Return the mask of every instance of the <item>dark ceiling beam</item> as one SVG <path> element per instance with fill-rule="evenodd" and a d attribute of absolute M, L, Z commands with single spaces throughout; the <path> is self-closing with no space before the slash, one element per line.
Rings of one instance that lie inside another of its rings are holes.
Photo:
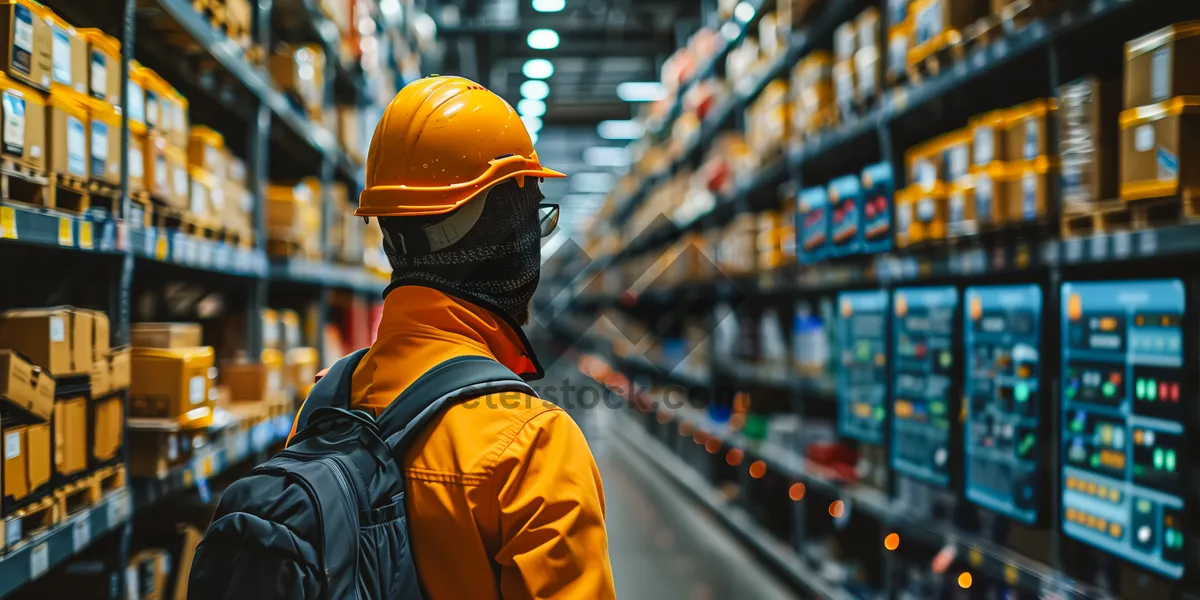
<path fill-rule="evenodd" d="M 673 48 L 670 43 L 657 41 L 640 41 L 616 39 L 607 41 L 603 40 L 582 40 L 565 38 L 558 48 L 551 50 L 535 50 L 527 47 L 524 42 L 505 51 L 504 58 L 546 58 L 550 59 L 566 57 L 583 58 L 606 57 L 650 57 L 669 54 Z"/>

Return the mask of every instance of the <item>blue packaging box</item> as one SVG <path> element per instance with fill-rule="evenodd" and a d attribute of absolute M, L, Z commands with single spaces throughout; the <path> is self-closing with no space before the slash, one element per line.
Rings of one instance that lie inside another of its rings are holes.
<path fill-rule="evenodd" d="M 807 264 L 819 262 L 828 256 L 829 244 L 830 208 L 825 187 L 803 189 L 798 196 L 796 216 L 797 246 L 799 263 Z"/>
<path fill-rule="evenodd" d="M 870 254 L 891 251 L 893 244 L 893 234 L 892 223 L 895 188 L 894 173 L 889 163 L 879 163 L 867 167 L 862 171 L 863 207 L 863 252 Z"/>
<path fill-rule="evenodd" d="M 858 176 L 850 175 L 834 179 L 828 186 L 829 203 L 831 207 L 831 223 L 830 227 L 831 247 L 830 256 L 844 256 L 861 252 L 863 248 L 863 190 Z"/>

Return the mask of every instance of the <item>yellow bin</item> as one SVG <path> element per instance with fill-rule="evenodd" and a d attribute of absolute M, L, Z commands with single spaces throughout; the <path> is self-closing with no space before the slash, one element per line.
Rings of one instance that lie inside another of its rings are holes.
<path fill-rule="evenodd" d="M 11 157 L 21 165 L 41 173 L 46 173 L 46 125 L 45 96 L 40 92 L 0 73 L 0 88 L 2 92 L 3 112 L 8 118 L 4 127 L 0 129 L 0 140 L 4 154 Z"/>
<path fill-rule="evenodd" d="M 68 87 L 81 94 L 88 94 L 88 44 L 86 39 L 73 27 L 51 10 L 43 6 L 39 6 L 39 15 L 50 25 L 52 66 L 51 75 L 52 83 Z"/>
<path fill-rule="evenodd" d="M 121 117 L 114 107 L 102 99 L 88 98 L 91 120 L 91 155 L 89 171 L 91 179 L 97 179 L 115 185 L 120 185 L 121 153 Z"/>
<path fill-rule="evenodd" d="M 92 97 L 115 105 L 120 102 L 120 43 L 114 38 L 97 29 L 83 29 L 79 32 L 87 42 L 88 50 L 88 87 L 89 93 Z"/>
<path fill-rule="evenodd" d="M 130 124 L 129 161 L 129 193 L 140 194 L 146 192 L 145 179 L 145 170 L 144 151 L 147 140 L 148 132 L 145 125 L 131 120 Z"/>
<path fill-rule="evenodd" d="M 133 376 L 130 394 L 130 416 L 136 418 L 165 419 L 187 429 L 206 427 L 212 424 L 211 372 L 214 365 L 214 353 L 212 347 L 201 347 L 162 349 L 136 347 L 132 351 L 132 368 Z"/>
<path fill-rule="evenodd" d="M 225 171 L 222 159 L 225 147 L 223 136 L 209 127 L 201 126 L 193 126 L 190 131 L 188 147 L 188 158 L 189 166 L 197 167 L 211 173 L 224 173 Z"/>
<path fill-rule="evenodd" d="M 153 197 L 166 204 L 177 208 L 186 209 L 187 203 L 180 203 L 175 196 L 171 180 L 171 170 L 167 157 L 167 143 L 161 131 L 151 129 L 147 132 L 144 152 L 145 174 L 145 184 L 148 190 Z"/>
<path fill-rule="evenodd" d="M 135 60 L 130 64 L 126 103 L 125 109 L 128 113 L 130 121 L 146 125 L 148 124 L 146 117 L 146 101 L 145 90 L 147 77 L 153 72 Z"/>
<path fill-rule="evenodd" d="M 49 161 L 49 172 L 61 175 L 87 179 L 90 172 L 89 166 L 90 158 L 88 132 L 90 118 L 87 97 L 66 87 L 58 87 L 47 98 L 49 129 L 47 137 Z"/>
<path fill-rule="evenodd" d="M 1179 96 L 1168 101 L 1123 111 L 1120 116 L 1120 199 L 1126 201 L 1175 196 L 1180 193 L 1185 198 L 1200 196 L 1200 96 Z"/>
<path fill-rule="evenodd" d="M 5 29 L 5 44 L 0 47 L 0 58 L 3 62 L 3 69 L 11 77 L 15 78 L 41 90 L 49 90 L 51 82 L 52 61 L 51 52 L 51 36 L 50 25 L 42 16 L 45 9 L 39 4 L 31 0 L 0 0 L 0 19 Z M 15 35 L 20 31 L 23 35 Z"/>
<path fill-rule="evenodd" d="M 142 71 L 141 83 L 144 89 L 145 99 L 145 121 L 148 127 L 162 131 L 169 131 L 166 120 L 167 114 L 171 110 L 162 106 L 171 87 L 156 71 L 147 68 Z"/>
<path fill-rule="evenodd" d="M 190 182 L 188 171 L 186 152 L 181 148 L 175 146 L 168 141 L 165 152 L 173 204 L 183 206 L 189 206 Z"/>
<path fill-rule="evenodd" d="M 190 134 L 188 113 L 189 105 L 188 99 L 172 86 L 168 85 L 161 103 L 167 114 L 164 119 L 168 142 L 173 146 L 183 149 L 188 147 Z"/>
<path fill-rule="evenodd" d="M 198 221 L 205 224 L 215 221 L 219 215 L 213 203 L 214 189 L 214 178 L 209 172 L 191 165 L 188 169 L 191 184 L 190 203 L 190 213 Z"/>

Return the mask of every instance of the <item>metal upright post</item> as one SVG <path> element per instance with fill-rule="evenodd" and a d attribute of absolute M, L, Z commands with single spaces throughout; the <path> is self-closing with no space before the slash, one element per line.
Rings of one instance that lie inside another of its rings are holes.
<path fill-rule="evenodd" d="M 254 248 L 258 256 L 265 256 L 267 239 L 266 222 L 265 190 L 269 177 L 269 146 L 272 117 L 271 111 L 264 99 L 260 98 L 247 141 L 247 156 L 249 187 L 253 197 L 253 212 Z M 251 360 L 259 361 L 263 348 L 263 337 L 262 310 L 267 306 L 268 290 L 268 270 L 263 270 L 252 282 L 247 298 L 245 313 L 247 357 Z M 270 51 L 270 16 L 272 4 L 271 0 L 260 0 L 255 3 L 254 28 L 254 37 L 265 53 Z"/>

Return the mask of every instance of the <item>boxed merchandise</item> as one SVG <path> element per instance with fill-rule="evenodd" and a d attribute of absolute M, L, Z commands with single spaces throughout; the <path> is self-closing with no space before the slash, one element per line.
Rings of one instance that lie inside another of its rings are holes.
<path fill-rule="evenodd" d="M 914 200 L 914 221 L 910 229 L 909 240 L 912 243 L 931 240 L 940 240 L 946 238 L 946 226 L 948 214 L 948 200 L 944 186 L 939 185 L 930 189 L 918 188 Z"/>
<path fill-rule="evenodd" d="M 150 77 L 151 70 L 142 66 L 138 61 L 134 60 L 129 67 L 129 78 L 126 91 L 125 108 L 131 122 L 148 127 L 146 117 L 146 96 L 145 92 L 146 82 Z"/>
<path fill-rule="evenodd" d="M 1006 147 L 1005 143 L 1007 126 L 1011 119 L 1008 110 L 998 110 L 976 116 L 971 119 L 969 128 L 973 133 L 972 159 L 971 163 L 973 167 L 984 167 L 995 161 L 1007 160 Z"/>
<path fill-rule="evenodd" d="M 253 207 L 253 197 L 244 185 L 227 179 L 224 183 L 224 202 L 221 208 L 220 222 L 222 227 L 228 230 L 236 232 L 245 239 L 249 237 L 252 230 L 251 219 Z"/>
<path fill-rule="evenodd" d="M 91 148 L 89 175 L 92 180 L 100 180 L 113 185 L 119 185 L 122 156 L 121 147 L 121 117 L 114 106 L 103 100 L 88 98 L 90 122 Z"/>
<path fill-rule="evenodd" d="M 54 408 L 54 459 L 55 471 L 61 475 L 71 475 L 87 469 L 89 446 L 87 442 L 88 436 L 88 407 L 86 398 L 80 397 L 56 402 Z"/>
<path fill-rule="evenodd" d="M 758 234 L 756 243 L 757 247 L 758 272 L 766 272 L 774 269 L 782 265 L 782 243 L 780 221 L 780 215 L 778 211 L 768 210 L 759 214 Z M 676 247 L 682 250 L 682 245 Z"/>
<path fill-rule="evenodd" d="M 170 555 L 166 550 L 159 548 L 153 548 L 140 551 L 131 558 L 124 574 L 127 589 L 130 597 L 139 600 L 163 600 L 167 594 L 167 582 L 171 572 L 171 564 Z"/>
<path fill-rule="evenodd" d="M 144 161 L 144 173 L 145 183 L 150 194 L 158 200 L 176 208 L 186 208 L 186 203 L 180 205 L 174 191 L 171 180 L 171 170 L 167 158 L 167 143 L 160 130 L 150 129 L 147 134 L 143 157 Z"/>
<path fill-rule="evenodd" d="M 49 9 L 42 8 L 42 16 L 50 28 L 51 37 L 52 83 L 67 87 L 80 94 L 88 95 L 88 44 L 86 38 L 77 30 Z"/>
<path fill-rule="evenodd" d="M 910 7 L 913 23 L 913 35 L 912 46 L 908 54 L 908 63 L 915 66 L 933 53 L 949 45 L 956 34 L 986 14 L 988 10 L 988 0 L 915 0 Z"/>
<path fill-rule="evenodd" d="M 852 112 L 852 108 L 856 98 L 856 82 L 854 70 L 854 60 L 841 61 L 834 65 L 832 73 L 834 85 L 836 106 L 844 113 Z"/>
<path fill-rule="evenodd" d="M 133 379 L 130 394 L 130 416 L 137 418 L 164 419 L 171 421 L 186 429 L 206 427 L 212 424 L 212 400 L 210 392 L 213 377 L 214 355 L 212 347 L 168 348 L 154 348 L 134 347 L 132 354 L 132 369 Z"/>
<path fill-rule="evenodd" d="M 202 345 L 202 329 L 199 323 L 173 322 L 158 323 L 152 322 L 133 323 L 130 327 L 131 344 L 136 347 L 161 348 L 188 348 Z"/>
<path fill-rule="evenodd" d="M 894 85 L 903 79 L 906 73 L 908 53 L 911 47 L 913 32 L 911 21 L 905 20 L 893 24 L 888 28 L 887 47 L 887 54 L 885 74 L 886 82 L 890 85 Z"/>
<path fill-rule="evenodd" d="M 973 186 L 971 198 L 975 205 L 973 212 L 979 228 L 1001 226 L 1008 222 L 1010 189 L 1014 184 L 1015 172 L 1005 163 L 995 162 L 984 168 L 977 171 L 972 177 L 971 182 Z"/>
<path fill-rule="evenodd" d="M 20 354 L 11 350 L 0 350 L 0 401 L 6 402 L 10 407 L 15 408 L 37 419 L 44 421 L 49 420 L 53 412 L 53 403 L 56 386 L 53 378 L 40 367 L 31 363 Z"/>
<path fill-rule="evenodd" d="M 224 187 L 217 188 L 215 178 L 209 173 L 193 165 L 188 170 L 190 184 L 189 211 L 197 220 L 203 223 L 216 222 L 224 207 Z M 220 194 L 216 193 L 219 188 Z"/>
<path fill-rule="evenodd" d="M 7 424 L 0 427 L 3 449 L 3 496 L 10 501 L 21 500 L 49 481 L 51 474 L 50 460 L 51 452 L 50 424 L 38 424 L 13 426 Z"/>
<path fill-rule="evenodd" d="M 915 185 L 896 190 L 894 199 L 895 221 L 895 233 L 894 240 L 896 248 L 904 248 L 920 240 L 920 232 L 918 231 L 918 239 L 914 240 L 913 236 L 915 220 L 915 199 L 918 192 Z"/>
<path fill-rule="evenodd" d="M 975 185 L 973 177 L 967 177 L 959 180 L 949 185 L 947 190 L 948 196 L 947 237 L 952 238 L 977 234 L 979 225 L 976 213 L 977 205 L 974 198 Z"/>
<path fill-rule="evenodd" d="M 1048 141 L 1048 134 L 1056 107 L 1053 99 L 1039 99 L 1034 101 L 1009 109 L 1005 137 L 1005 152 L 1004 159 L 1008 161 L 1019 161 L 1032 160 L 1052 153 Z"/>
<path fill-rule="evenodd" d="M 131 373 L 131 349 L 125 346 L 124 348 L 113 350 L 109 358 L 110 376 L 110 388 L 115 391 L 128 389 L 130 387 L 132 378 Z"/>
<path fill-rule="evenodd" d="M 857 48 L 857 39 L 856 24 L 853 20 L 844 22 L 835 29 L 834 36 L 834 57 L 836 62 L 841 63 L 852 59 Z"/>
<path fill-rule="evenodd" d="M 9 310 L 0 315 L 0 348 L 9 348 L 21 353 L 35 365 L 42 367 L 54 376 L 89 374 L 91 368 L 90 359 L 77 370 L 73 362 L 73 338 L 71 334 L 72 317 L 69 307 L 53 307 Z"/>
<path fill-rule="evenodd" d="M 273 80 L 280 89 L 297 97 L 310 116 L 318 113 L 323 105 L 324 75 L 326 58 L 323 50 L 315 44 L 296 46 L 286 46 L 271 55 L 268 64 L 268 69 Z"/>
<path fill-rule="evenodd" d="M 279 350 L 267 349 L 262 352 L 261 361 L 257 363 L 245 362 L 236 362 L 223 365 L 220 371 L 221 383 L 227 387 L 233 402 L 260 402 L 268 400 L 276 393 L 284 389 L 283 355 Z"/>
<path fill-rule="evenodd" d="M 885 162 L 869 166 L 863 170 L 861 177 L 864 205 L 862 210 L 863 250 L 867 253 L 883 252 L 892 249 L 892 205 L 894 193 L 894 174 L 890 163 Z"/>
<path fill-rule="evenodd" d="M 1120 162 L 1120 198 L 1125 201 L 1161 197 L 1169 197 L 1179 194 L 1195 196 L 1200 186 L 1200 169 L 1198 149 L 1191 146 L 1200 140 L 1200 97 L 1176 97 L 1169 101 L 1125 111 L 1120 114 L 1121 141 Z"/>
<path fill-rule="evenodd" d="M 96 403 L 94 407 L 92 456 L 99 462 L 105 462 L 115 457 L 123 442 L 123 409 L 122 398 L 115 397 Z"/>
<path fill-rule="evenodd" d="M 191 206 L 191 178 L 189 174 L 186 151 L 181 147 L 173 146 L 168 139 L 164 152 L 170 191 L 170 204 L 174 206 Z"/>
<path fill-rule="evenodd" d="M 287 350 L 293 348 L 300 347 L 302 337 L 301 333 L 300 318 L 296 311 L 288 309 L 279 311 L 279 315 L 281 339 L 281 350 Z"/>
<path fill-rule="evenodd" d="M 862 252 L 862 232 L 863 200 L 861 183 L 858 176 L 849 175 L 837 178 L 828 184 L 828 200 L 831 211 L 830 237 L 831 241 L 829 252 L 830 256 L 842 256 Z"/>
<path fill-rule="evenodd" d="M 87 179 L 90 173 L 90 158 L 89 141 L 87 133 L 90 121 L 87 97 L 67 88 L 57 88 L 47 98 L 47 153 L 49 157 L 48 171 L 56 174 Z"/>
<path fill-rule="evenodd" d="M 130 135 L 128 158 L 129 163 L 128 170 L 128 185 L 131 194 L 139 194 L 145 192 L 145 175 L 144 148 L 147 142 L 148 131 L 145 125 L 131 120 L 129 121 Z"/>
<path fill-rule="evenodd" d="M 173 123 L 173 119 L 168 120 L 170 109 L 164 109 L 163 105 L 171 86 L 154 70 L 148 68 L 142 71 L 141 83 L 143 87 L 145 112 L 145 123 L 150 129 L 166 132 Z"/>
<path fill-rule="evenodd" d="M 832 59 L 827 51 L 814 51 L 798 62 L 793 72 L 792 87 L 795 99 L 795 107 L 793 113 L 793 124 L 797 132 L 803 136 L 813 133 L 831 124 L 835 98 L 832 69 Z"/>
<path fill-rule="evenodd" d="M 1192 67 L 1200 58 L 1200 20 L 1172 25 L 1126 43 L 1125 48 L 1125 77 L 1124 108 L 1131 109 L 1166 101 L 1179 96 L 1200 95 L 1200 74 Z"/>
<path fill-rule="evenodd" d="M 111 368 L 108 358 L 101 358 L 93 362 L 89 377 L 91 394 L 93 398 L 101 397 L 106 395 L 112 391 L 111 380 Z"/>
<path fill-rule="evenodd" d="M 951 132 L 936 139 L 936 146 L 940 152 L 941 179 L 947 182 L 953 182 L 966 176 L 970 170 L 973 136 L 969 129 L 964 129 Z"/>
<path fill-rule="evenodd" d="M 761 159 L 768 159 L 778 154 L 787 138 L 790 124 L 787 97 L 787 84 L 778 79 L 769 83 L 755 101 L 746 110 L 747 123 L 746 142 Z"/>
<path fill-rule="evenodd" d="M 1 132 L 3 153 L 12 157 L 19 163 L 39 173 L 46 173 L 46 125 L 45 96 L 40 92 L 0 73 L 0 87 L 3 91 L 3 112 L 6 118 Z"/>
<path fill-rule="evenodd" d="M 88 71 L 88 91 L 92 97 L 114 105 L 120 103 L 120 62 L 121 58 L 120 43 L 114 38 L 97 29 L 81 29 L 80 33 L 86 41 L 88 45 L 89 66 Z"/>
<path fill-rule="evenodd" d="M 288 350 L 285 357 L 285 386 L 293 388 L 299 397 L 306 397 L 315 381 L 315 377 L 319 369 L 319 353 L 316 348 L 308 347 L 296 347 Z"/>
<path fill-rule="evenodd" d="M 163 93 L 163 97 L 160 102 L 162 108 L 166 113 L 163 119 L 168 142 L 172 147 L 186 149 L 190 142 L 190 121 L 188 116 L 189 104 L 188 99 L 172 86 L 167 85 Z"/>
<path fill-rule="evenodd" d="M 5 39 L 9 41 L 0 52 L 3 70 L 10 76 L 42 90 L 48 90 L 51 84 L 52 70 L 52 47 L 50 27 L 42 16 L 43 9 L 40 4 L 32 0 L 0 0 L 0 25 L 6 33 Z"/>
<path fill-rule="evenodd" d="M 280 331 L 280 318 L 278 312 L 273 309 L 265 308 L 261 312 L 261 317 L 263 340 L 263 347 L 282 350 L 282 337 Z"/>
<path fill-rule="evenodd" d="M 1054 184 L 1057 180 L 1057 170 L 1047 157 L 1043 156 L 1031 161 L 1024 161 L 1009 165 L 1013 183 L 1008 187 L 1007 214 L 1007 222 L 1011 223 L 1034 222 L 1044 218 L 1047 214 Z"/>
<path fill-rule="evenodd" d="M 1117 197 L 1117 169 L 1112 168 L 1116 161 L 1118 100 L 1118 85 L 1091 76 L 1061 86 L 1058 92 L 1059 114 L 1059 154 L 1062 167 L 1062 199 L 1064 208 L 1087 205 Z"/>
<path fill-rule="evenodd" d="M 798 238 L 798 261 L 804 264 L 811 264 L 821 261 L 828 255 L 830 234 L 830 209 L 827 190 L 823 187 L 813 187 L 801 191 L 798 198 L 796 211 Z"/>
<path fill-rule="evenodd" d="M 881 40 L 880 17 L 878 9 L 872 7 L 863 11 L 855 20 L 858 43 L 858 47 L 854 55 L 854 70 L 856 74 L 858 100 L 865 100 L 875 97 L 881 90 Z"/>
<path fill-rule="evenodd" d="M 203 126 L 191 126 L 188 148 L 188 160 L 189 166 L 198 168 L 210 173 L 225 173 L 227 169 L 224 159 L 226 153 L 225 148 L 224 137 L 213 129 Z"/>
<path fill-rule="evenodd" d="M 943 162 L 944 156 L 942 150 L 945 145 L 945 138 L 936 138 L 911 147 L 905 153 L 905 161 L 910 185 L 916 186 L 928 190 L 940 184 L 945 173 Z"/>

